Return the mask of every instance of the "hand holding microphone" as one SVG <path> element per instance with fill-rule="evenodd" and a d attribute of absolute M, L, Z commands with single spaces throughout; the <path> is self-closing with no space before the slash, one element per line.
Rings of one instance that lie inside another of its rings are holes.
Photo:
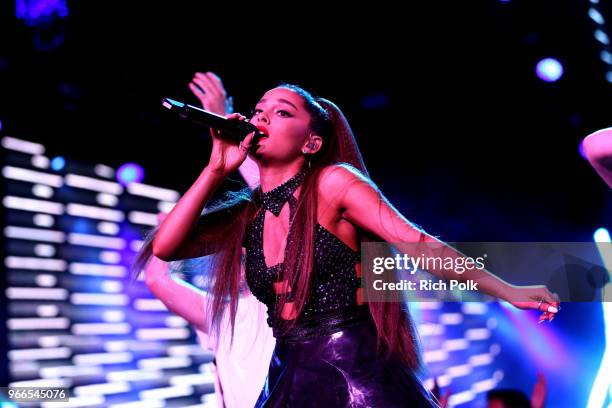
<path fill-rule="evenodd" d="M 199 125 L 219 130 L 223 138 L 239 142 L 245 139 L 246 136 L 254 131 L 256 137 L 265 136 L 256 126 L 244 120 L 233 120 L 237 117 L 231 115 L 226 117 L 204 110 L 192 105 L 187 104 L 168 98 L 164 98 L 161 105 L 169 111 L 177 114 L 180 118 L 188 120 Z"/>
<path fill-rule="evenodd" d="M 162 106 L 170 112 L 176 113 L 180 118 L 188 120 L 199 125 L 211 128 L 211 134 L 213 143 L 210 160 L 207 167 L 216 174 L 225 177 L 236 170 L 245 160 L 250 149 L 255 146 L 258 138 L 266 135 L 248 121 L 245 116 L 235 113 L 225 117 L 166 97 L 162 102 Z"/>

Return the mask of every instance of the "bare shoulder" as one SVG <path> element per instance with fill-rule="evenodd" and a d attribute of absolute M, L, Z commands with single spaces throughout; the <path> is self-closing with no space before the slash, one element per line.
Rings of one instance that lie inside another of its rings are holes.
<path fill-rule="evenodd" d="M 343 211 L 345 207 L 347 196 L 354 192 L 356 193 L 362 189 L 356 188 L 366 186 L 368 190 L 372 190 L 373 186 L 369 178 L 360 171 L 349 164 L 340 163 L 325 167 L 320 173 L 318 179 L 318 194 L 320 203 L 334 208 L 338 211 Z"/>
<path fill-rule="evenodd" d="M 370 183 L 369 179 L 362 174 L 358 169 L 348 164 L 343 163 L 339 163 L 324 167 L 320 174 L 318 181 L 319 190 L 331 192 L 337 192 L 355 183 L 364 182 Z"/>

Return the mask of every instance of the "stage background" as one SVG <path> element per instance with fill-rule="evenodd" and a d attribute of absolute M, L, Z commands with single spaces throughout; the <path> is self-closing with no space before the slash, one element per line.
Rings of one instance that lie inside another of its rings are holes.
<path fill-rule="evenodd" d="M 151 225 L 151 217 L 129 218 L 132 212 L 154 213 L 172 197 L 152 198 L 109 186 L 117 200 L 106 220 L 67 212 L 71 203 L 100 206 L 95 190 L 70 185 L 68 174 L 81 175 L 114 183 L 114 171 L 127 162 L 136 162 L 145 170 L 144 184 L 183 193 L 204 167 L 211 147 L 206 133 L 165 116 L 159 106 L 163 96 L 198 103 L 186 87 L 194 72 L 212 70 L 222 77 L 238 111 L 247 114 L 264 91 L 281 82 L 294 82 L 336 102 L 349 117 L 374 182 L 406 217 L 445 241 L 591 241 L 597 228 L 609 227 L 612 216 L 610 191 L 579 153 L 579 143 L 588 133 L 611 125 L 612 63 L 609 41 L 611 13 L 609 3 L 593 1 L 548 1 L 413 2 L 400 12 L 395 5 L 378 3 L 337 10 L 313 3 L 224 8 L 197 4 L 177 6 L 111 2 L 1 2 L 0 7 L 0 112 L 1 135 L 39 144 L 44 150 L 36 155 L 4 149 L 3 196 L 49 200 L 63 205 L 47 228 L 64 233 L 64 241 L 53 243 L 7 236 L 7 227 L 34 228 L 36 211 L 25 211 L 3 202 L 4 257 L 2 327 L 1 384 L 44 378 L 68 378 L 72 387 L 125 380 L 112 372 L 144 368 L 141 359 L 172 357 L 169 346 L 197 345 L 172 351 L 190 359 L 185 366 L 163 368 L 153 385 L 139 379 L 106 394 L 106 406 L 140 399 L 139 389 L 203 381 L 211 356 L 200 351 L 190 328 L 161 310 L 139 310 L 137 299 L 151 297 L 141 283 L 129 295 L 124 275 L 109 279 L 71 273 L 73 263 L 98 263 L 127 267 L 133 255 L 131 244 Z M 585 406 L 605 348 L 602 306 L 595 304 L 569 304 L 551 325 L 540 326 L 534 313 L 513 311 L 500 305 L 470 306 L 447 304 L 423 310 L 414 306 L 431 372 L 455 392 L 455 406 L 481 405 L 487 387 L 517 387 L 530 394 L 538 370 L 549 380 L 549 406 Z M 186 336 L 164 340 L 147 351 L 130 348 L 123 363 L 92 365 L 83 354 L 124 353 L 146 328 L 168 328 Z M 58 318 L 60 327 L 40 333 L 11 329 L 10 319 Z M 536 76 L 535 65 L 546 56 L 558 59 L 565 71 L 557 82 L 545 82 Z M 92 247 L 68 241 L 70 234 L 109 235 L 119 239 L 117 248 Z M 7 177 L 6 167 L 32 170 L 56 176 L 35 191 L 34 183 Z M 96 306 L 96 314 L 74 299 L 74 293 L 115 294 L 117 305 Z M 15 287 L 53 288 L 61 299 L 16 300 Z M 196 385 L 187 396 L 167 399 L 168 406 L 196 405 L 209 390 L 210 383 Z M 81 336 L 84 323 L 111 323 L 122 333 Z M 23 268 L 23 258 L 60 259 L 59 269 Z M 42 367 L 89 366 L 90 374 L 67 376 Z M 22 350 L 59 348 L 59 359 L 33 358 Z M 116 234 L 99 232 L 101 221 L 119 226 Z M 51 160 L 61 155 L 67 164 L 54 171 Z M 95 171 L 97 163 L 112 169 L 107 177 Z M 53 17 L 33 17 L 57 6 Z M 100 388 L 81 389 L 83 396 L 100 393 Z M 40 344 L 37 335 L 55 338 Z M 119 252 L 103 259 L 98 252 Z M 471 342 L 447 342 L 471 337 Z"/>

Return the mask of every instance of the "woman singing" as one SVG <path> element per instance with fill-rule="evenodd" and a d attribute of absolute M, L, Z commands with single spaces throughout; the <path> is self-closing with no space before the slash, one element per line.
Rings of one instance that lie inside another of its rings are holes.
<path fill-rule="evenodd" d="M 410 223 L 386 200 L 370 179 L 350 128 L 342 112 L 330 101 L 315 97 L 297 86 L 282 85 L 267 92 L 257 104 L 251 121 L 266 135 L 256 141 L 252 133 L 238 145 L 224 139 L 218 131 L 211 132 L 213 144 L 210 160 L 198 178 L 143 247 L 141 260 L 152 254 L 167 261 L 213 254 L 211 317 L 217 325 L 226 307 L 233 321 L 241 282 L 245 278 L 252 293 L 268 307 L 268 321 L 277 340 L 265 385 L 257 402 L 257 407 L 431 407 L 437 404 L 415 376 L 421 363 L 415 335 L 409 315 L 401 302 L 363 302 L 361 291 L 360 243 L 369 237 L 388 242 L 428 242 L 440 244 L 456 257 L 462 255 Z M 543 286 L 517 287 L 509 284 L 482 270 L 470 270 L 461 277 L 477 281 L 481 291 L 509 301 L 519 308 L 533 308 L 543 312 L 542 319 L 551 319 L 557 311 L 558 299 Z M 260 185 L 255 189 L 234 194 L 231 199 L 201 214 L 216 188 L 245 161 L 249 155 L 258 165 Z M 243 247 L 246 251 L 246 273 L 241 277 L 241 256 Z M 242 115 L 234 114 L 227 117 L 233 120 L 247 120 Z M 435 275 L 447 279 L 443 272 L 432 270 Z"/>

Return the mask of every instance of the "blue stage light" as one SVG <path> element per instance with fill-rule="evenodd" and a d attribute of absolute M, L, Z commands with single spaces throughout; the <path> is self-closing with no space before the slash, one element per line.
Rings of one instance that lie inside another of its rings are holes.
<path fill-rule="evenodd" d="M 51 168 L 56 171 L 58 171 L 64 168 L 65 164 L 65 160 L 63 157 L 59 156 L 56 157 L 51 160 Z"/>
<path fill-rule="evenodd" d="M 562 64 L 557 60 L 553 58 L 545 58 L 538 62 L 536 66 L 536 73 L 538 77 L 544 81 L 549 82 L 554 82 L 560 79 L 563 74 L 564 70 Z"/>

